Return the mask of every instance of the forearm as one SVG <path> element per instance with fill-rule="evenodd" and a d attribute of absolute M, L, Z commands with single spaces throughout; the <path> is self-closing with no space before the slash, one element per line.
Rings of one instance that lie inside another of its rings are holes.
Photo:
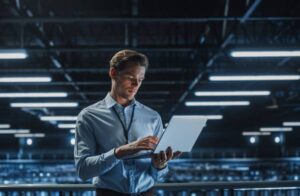
<path fill-rule="evenodd" d="M 119 163 L 120 160 L 115 157 L 114 153 L 114 149 L 102 154 L 93 156 L 75 156 L 75 160 L 77 173 L 82 180 L 86 180 L 96 176 L 102 175 L 110 170 Z"/>

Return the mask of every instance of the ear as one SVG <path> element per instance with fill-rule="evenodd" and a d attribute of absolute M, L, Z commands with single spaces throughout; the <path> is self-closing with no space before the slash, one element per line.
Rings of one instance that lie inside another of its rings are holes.
<path fill-rule="evenodd" d="M 117 70 L 115 68 L 111 67 L 109 71 L 109 75 L 111 79 L 115 80 L 117 76 Z"/>

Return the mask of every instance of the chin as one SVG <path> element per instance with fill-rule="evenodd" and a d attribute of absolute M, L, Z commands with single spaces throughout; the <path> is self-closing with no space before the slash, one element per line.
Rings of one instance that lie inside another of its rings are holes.
<path fill-rule="evenodd" d="M 128 99 L 131 100 L 135 97 L 135 94 L 131 95 L 130 96 L 129 94 Z"/>
<path fill-rule="evenodd" d="M 132 100 L 135 96 L 136 94 L 135 92 L 134 94 L 130 94 L 128 95 L 128 99 Z"/>

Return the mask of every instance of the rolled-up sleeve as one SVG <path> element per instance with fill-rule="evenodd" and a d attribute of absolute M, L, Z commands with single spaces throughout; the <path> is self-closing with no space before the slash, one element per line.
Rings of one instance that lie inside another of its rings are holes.
<path fill-rule="evenodd" d="M 76 125 L 75 140 L 74 155 L 75 161 L 76 171 L 78 175 L 82 180 L 86 180 L 96 176 L 102 175 L 112 169 L 120 160 L 115 157 L 114 153 L 114 149 L 112 149 L 107 152 L 103 153 L 99 155 L 96 154 L 97 145 L 93 131 L 89 125 L 87 120 L 88 118 L 88 111 L 83 110 L 79 115 L 77 121 Z"/>

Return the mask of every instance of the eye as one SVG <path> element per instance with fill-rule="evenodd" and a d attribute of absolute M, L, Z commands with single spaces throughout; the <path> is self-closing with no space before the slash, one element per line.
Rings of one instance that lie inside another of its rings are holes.
<path fill-rule="evenodd" d="M 136 79 L 132 76 L 128 76 L 128 79 L 132 80 Z"/>
<path fill-rule="evenodd" d="M 145 79 L 143 78 L 142 78 L 137 81 L 141 82 Z"/>

